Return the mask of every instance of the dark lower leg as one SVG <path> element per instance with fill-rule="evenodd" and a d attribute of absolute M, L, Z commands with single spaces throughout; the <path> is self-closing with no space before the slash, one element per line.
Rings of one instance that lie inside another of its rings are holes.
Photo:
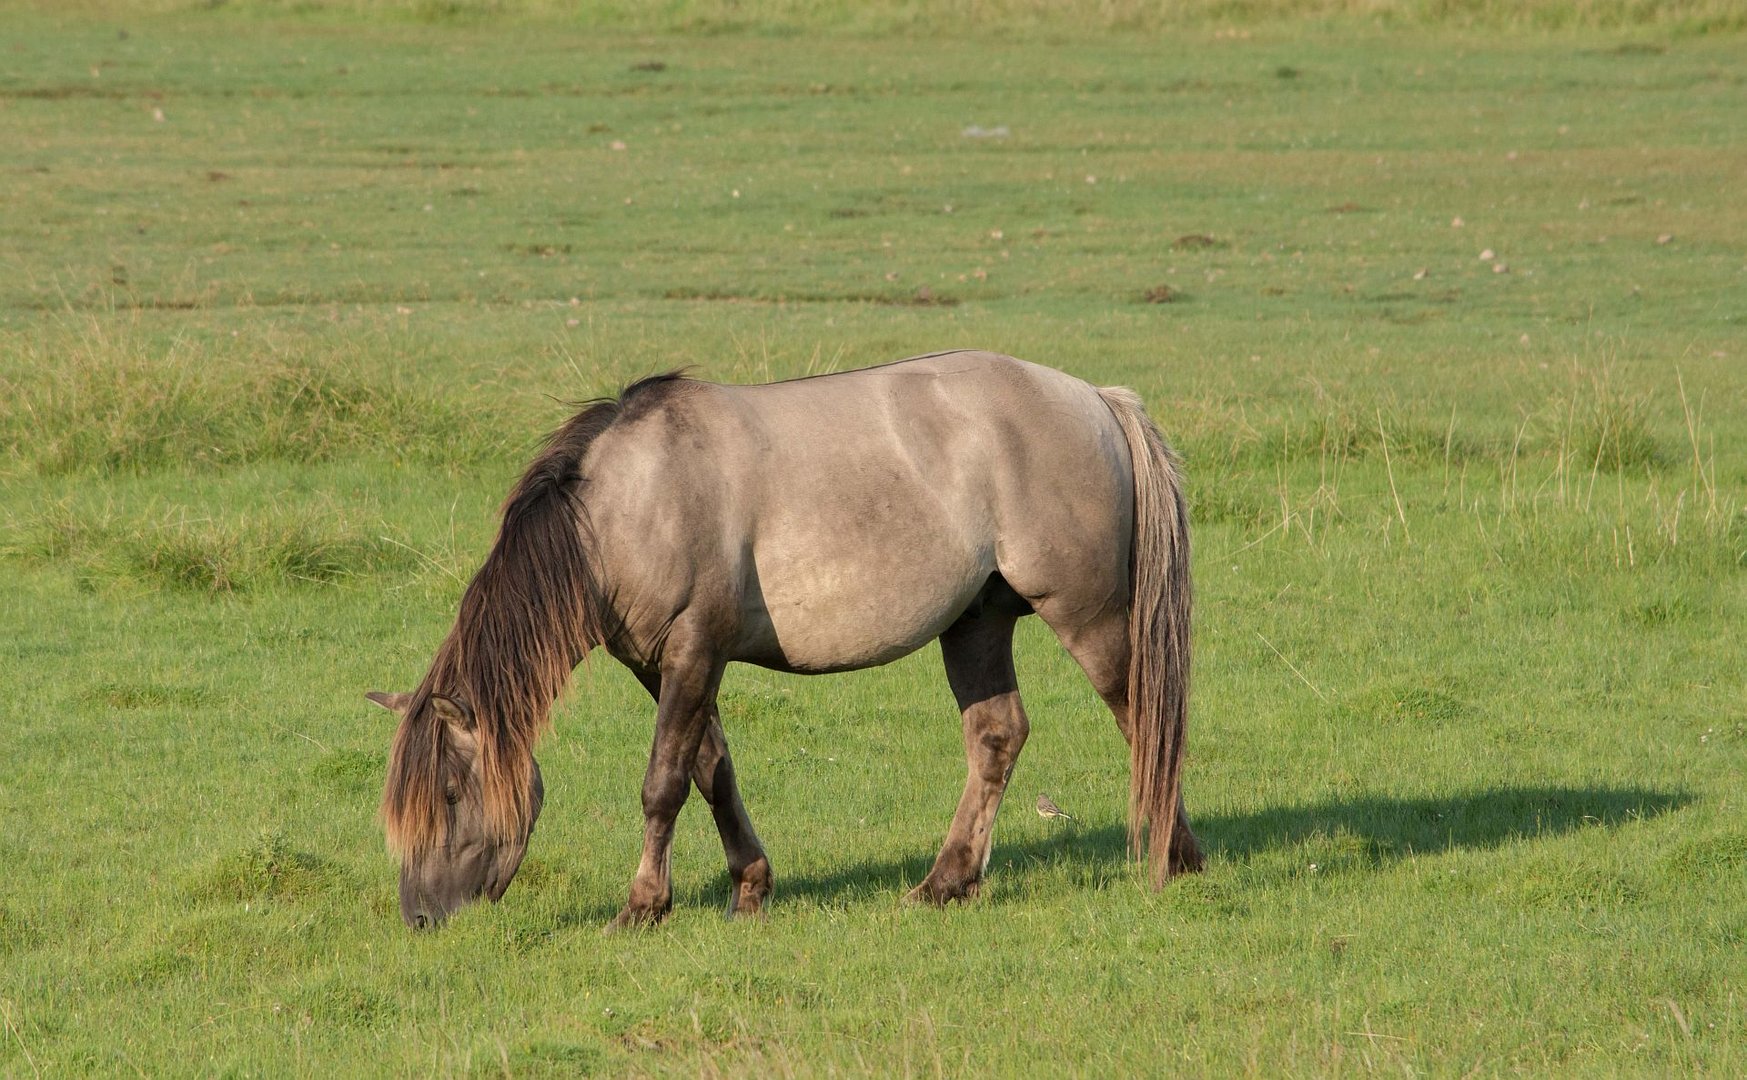
<path fill-rule="evenodd" d="M 968 765 L 967 780 L 946 839 L 929 874 L 906 898 L 941 903 L 977 895 L 991 850 L 994 824 L 1007 783 L 1030 729 L 1017 690 L 1011 655 L 1012 618 L 986 618 L 957 624 L 940 638 L 949 678 L 961 710 Z"/>
<path fill-rule="evenodd" d="M 642 791 L 645 831 L 642 854 L 629 891 L 628 903 L 607 929 L 657 923 L 671 908 L 670 853 L 675 820 L 689 793 L 692 771 L 704 733 L 713 714 L 713 696 L 720 677 L 720 667 L 702 659 L 663 668 L 653 745 Z"/>
<path fill-rule="evenodd" d="M 906 898 L 940 904 L 977 895 L 992 847 L 994 824 L 1011 772 L 1028 733 L 1028 723 L 1016 692 L 975 705 L 963 714 L 969 768 L 966 783 L 947 837 L 928 876 Z"/>
<path fill-rule="evenodd" d="M 710 807 L 722 841 L 731 877 L 731 891 L 728 904 L 728 915 L 759 915 L 773 885 L 769 862 L 742 803 L 724 733 L 713 708 L 692 771 L 692 779 Z"/>
<path fill-rule="evenodd" d="M 1205 867 L 1205 856 L 1191 828 L 1182 799 L 1180 794 L 1176 810 L 1176 821 L 1170 853 L 1170 870 L 1172 874 L 1201 872 Z"/>

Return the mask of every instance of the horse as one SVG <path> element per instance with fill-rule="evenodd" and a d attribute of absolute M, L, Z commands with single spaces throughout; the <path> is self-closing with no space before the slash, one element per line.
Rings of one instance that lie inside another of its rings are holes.
<path fill-rule="evenodd" d="M 606 930 L 654 924 L 671 910 L 669 855 L 676 817 L 694 784 L 714 815 L 731 877 L 728 916 L 762 916 L 773 888 L 771 865 L 741 799 L 716 696 L 726 665 L 735 661 L 805 675 L 886 665 L 937 638 L 961 716 L 969 775 L 933 868 L 905 899 L 940 905 L 977 896 L 988 865 L 997 810 L 1030 728 L 1016 680 L 1011 641 L 1017 619 L 1035 614 L 1052 629 L 1109 709 L 1130 749 L 1130 852 L 1148 862 L 1152 887 L 1205 862 L 1184 810 L 1180 782 L 1189 694 L 1191 597 L 1189 525 L 1178 460 L 1132 390 L 1095 386 L 1054 369 L 991 353 L 950 350 L 857 370 L 756 385 L 715 384 L 671 373 L 636 381 L 615 397 L 588 402 L 552 434 L 506 498 L 494 544 L 462 596 L 455 621 L 415 691 L 366 696 L 399 715 L 380 809 L 390 850 L 400 858 L 400 914 L 415 930 L 438 925 L 468 902 L 501 899 L 522 860 L 545 797 L 534 748 L 574 668 L 597 646 L 628 668 L 656 701 L 653 743 L 642 786 L 643 847 L 625 905 Z"/>

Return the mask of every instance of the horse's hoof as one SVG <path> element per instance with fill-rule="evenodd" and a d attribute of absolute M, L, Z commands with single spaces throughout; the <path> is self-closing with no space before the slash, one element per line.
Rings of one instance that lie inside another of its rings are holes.
<path fill-rule="evenodd" d="M 728 919 L 747 918 L 762 921 L 766 918 L 764 906 L 772 891 L 772 880 L 768 863 L 762 860 L 745 870 L 737 881 L 732 882 L 730 896 L 726 914 Z"/>
<path fill-rule="evenodd" d="M 904 896 L 904 902 L 908 904 L 925 904 L 937 907 L 942 907 L 955 901 L 963 901 L 973 899 L 980 890 L 980 880 L 972 880 L 968 882 L 943 884 L 930 879 L 926 879 Z"/>
<path fill-rule="evenodd" d="M 1203 872 L 1206 865 L 1206 857 L 1198 846 L 1193 846 L 1186 849 L 1173 850 L 1169 861 L 1169 872 L 1171 876 Z"/>
<path fill-rule="evenodd" d="M 626 930 L 641 930 L 654 927 L 665 917 L 666 911 L 627 906 L 611 921 L 602 930 L 603 936 L 610 936 Z"/>
<path fill-rule="evenodd" d="M 729 920 L 750 920 L 762 922 L 767 920 L 767 913 L 764 902 L 768 894 L 758 895 L 748 895 L 744 891 L 731 898 L 725 914 Z"/>

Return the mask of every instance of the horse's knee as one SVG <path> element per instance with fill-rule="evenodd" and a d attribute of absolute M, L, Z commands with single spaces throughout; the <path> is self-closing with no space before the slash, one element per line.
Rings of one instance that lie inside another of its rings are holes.
<path fill-rule="evenodd" d="M 687 770 L 659 766 L 650 769 L 646 775 L 641 794 L 641 806 L 646 817 L 666 819 L 677 815 L 687 797 L 691 780 Z"/>

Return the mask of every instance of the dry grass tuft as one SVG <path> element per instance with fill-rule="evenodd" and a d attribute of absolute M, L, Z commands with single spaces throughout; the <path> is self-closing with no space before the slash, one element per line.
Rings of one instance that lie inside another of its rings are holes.
<path fill-rule="evenodd" d="M 111 513 L 79 510 L 61 503 L 18 526 L 9 553 L 32 562 L 66 562 L 78 567 L 87 583 L 130 582 L 150 587 L 206 593 L 241 593 L 274 586 L 333 583 L 358 574 L 411 568 L 420 558 L 411 548 L 365 530 L 334 510 L 306 509 L 268 515 L 216 518 L 197 515 L 186 508 L 172 506 L 137 520 L 120 520 Z"/>
<path fill-rule="evenodd" d="M 254 350 L 235 351 L 185 338 L 156 342 L 128 323 L 118 327 L 94 317 L 41 334 L 0 339 L 8 375 L 0 376 L 0 441 L 8 468 L 54 475 L 79 472 L 136 473 L 162 468 L 224 465 L 263 460 L 313 462 L 356 453 L 443 464 L 476 460 L 501 449 L 504 428 L 491 411 L 398 379 L 374 376 L 358 355 L 310 355 L 307 347 L 268 342 Z"/>

